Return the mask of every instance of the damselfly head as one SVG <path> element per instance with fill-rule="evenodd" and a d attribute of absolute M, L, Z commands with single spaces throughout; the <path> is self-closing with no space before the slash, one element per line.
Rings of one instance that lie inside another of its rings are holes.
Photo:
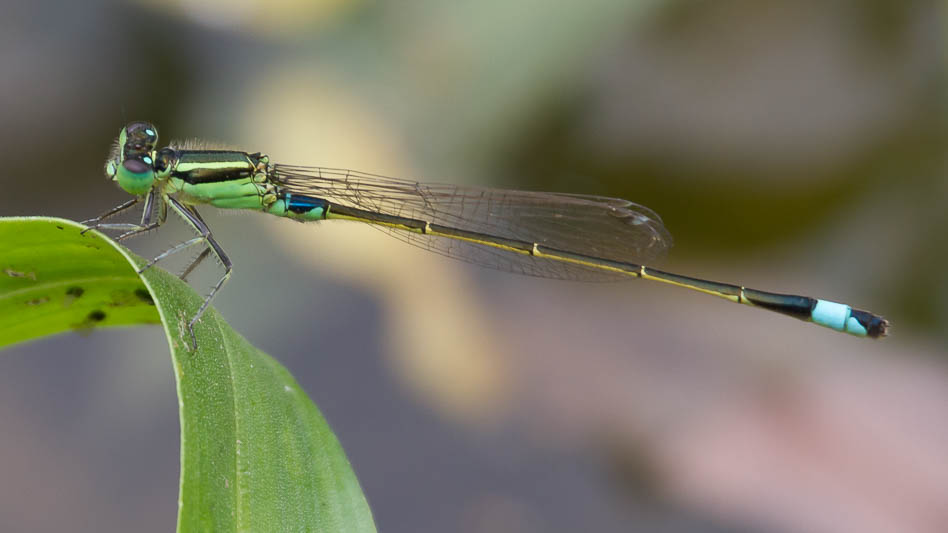
<path fill-rule="evenodd" d="M 154 157 L 154 152 L 158 139 L 157 127 L 147 122 L 131 122 L 122 129 L 106 163 L 105 169 L 107 177 L 118 182 L 120 187 L 131 194 L 142 195 L 148 192 L 151 188 L 155 180 Z"/>

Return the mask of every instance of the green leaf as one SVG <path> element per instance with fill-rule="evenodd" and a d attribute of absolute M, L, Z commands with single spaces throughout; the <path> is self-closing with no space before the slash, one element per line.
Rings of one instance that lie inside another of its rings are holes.
<path fill-rule="evenodd" d="M 126 258 L 108 241 L 98 234 L 92 232 L 80 237 L 75 222 L 55 219 L 4 218 L 0 222 L 0 347 L 22 341 L 68 330 L 89 331 L 94 327 L 153 323 L 159 323 L 159 317 L 149 292 Z"/>
<path fill-rule="evenodd" d="M 67 220 L 43 218 L 0 218 L 0 346 L 68 330 L 85 331 L 97 327 L 162 322 L 171 348 L 179 399 L 181 432 L 181 476 L 178 531 L 375 531 L 370 510 L 342 448 L 321 414 L 285 368 L 250 344 L 226 324 L 212 307 L 195 327 L 199 349 L 191 352 L 187 324 L 203 298 L 173 275 L 154 267 L 137 276 L 134 266 L 145 262 L 95 231 L 80 236 L 82 226 Z"/>

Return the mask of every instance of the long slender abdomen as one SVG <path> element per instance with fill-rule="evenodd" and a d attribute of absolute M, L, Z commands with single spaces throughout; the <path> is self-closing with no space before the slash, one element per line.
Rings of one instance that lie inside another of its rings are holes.
<path fill-rule="evenodd" d="M 888 322 L 882 317 L 835 302 L 803 296 L 774 293 L 666 272 L 631 263 L 615 261 L 548 247 L 535 243 L 511 239 L 434 224 L 421 220 L 333 204 L 324 199 L 279 192 L 277 200 L 265 210 L 269 213 L 302 221 L 332 219 L 355 220 L 437 238 L 453 239 L 520 255 L 578 265 L 584 267 L 656 281 L 714 295 L 733 302 L 762 308 L 857 336 L 876 338 L 887 335 Z"/>

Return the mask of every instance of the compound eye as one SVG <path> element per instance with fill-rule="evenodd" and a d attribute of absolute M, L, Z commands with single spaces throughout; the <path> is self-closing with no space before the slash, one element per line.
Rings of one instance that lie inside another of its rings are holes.
<path fill-rule="evenodd" d="M 145 122 L 134 122 L 127 125 L 125 129 L 125 143 L 123 147 L 123 151 L 126 158 L 132 158 L 152 152 L 157 144 L 158 138 L 157 129 L 151 123 Z"/>
<path fill-rule="evenodd" d="M 148 192 L 152 187 L 154 183 L 155 177 L 151 159 L 147 156 L 123 160 L 116 173 L 115 178 L 120 187 L 131 194 L 138 195 L 142 195 Z"/>
<path fill-rule="evenodd" d="M 123 161 L 122 166 L 129 172 L 136 175 L 140 175 L 150 171 L 151 167 L 140 159 L 127 159 Z"/>

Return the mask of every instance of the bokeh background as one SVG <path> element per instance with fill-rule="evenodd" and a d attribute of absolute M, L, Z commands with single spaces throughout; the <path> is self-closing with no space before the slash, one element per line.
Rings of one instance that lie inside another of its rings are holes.
<path fill-rule="evenodd" d="M 255 214 L 203 213 L 236 264 L 235 275 L 214 304 L 240 333 L 288 366 L 330 421 L 358 474 L 380 530 L 389 532 L 750 531 L 807 532 L 948 531 L 948 235 L 946 35 L 948 15 L 939 1 L 498 1 L 459 2 L 99 0 L 4 2 L 0 8 L 0 214 L 89 218 L 126 199 L 101 173 L 110 143 L 126 119 L 155 121 L 164 139 L 199 137 L 270 154 L 275 161 L 342 167 L 431 181 L 599 194 L 628 198 L 658 211 L 677 240 L 664 269 L 753 287 L 829 298 L 886 315 L 894 325 L 890 339 L 863 340 L 687 291 L 642 282 L 590 284 L 536 280 L 484 270 L 415 249 L 374 230 L 340 222 L 303 225 Z M 178 429 L 172 370 L 161 329 L 146 327 L 65 334 L 0 352 L 0 531 L 171 531 L 176 520 Z M 145 256 L 184 239 L 186 230 L 174 221 L 130 246 Z M 214 279 L 209 270 L 194 283 L 203 292 Z"/>

